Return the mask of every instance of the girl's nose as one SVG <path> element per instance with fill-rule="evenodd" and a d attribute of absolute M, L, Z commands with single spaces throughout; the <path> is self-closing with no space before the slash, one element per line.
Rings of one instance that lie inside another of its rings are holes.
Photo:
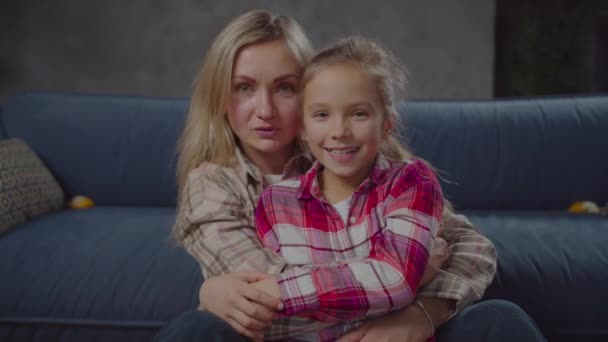
<path fill-rule="evenodd" d="M 337 118 L 331 121 L 331 137 L 334 139 L 339 139 L 344 137 L 348 135 L 349 130 L 348 129 L 348 124 L 344 122 L 341 118 Z"/>

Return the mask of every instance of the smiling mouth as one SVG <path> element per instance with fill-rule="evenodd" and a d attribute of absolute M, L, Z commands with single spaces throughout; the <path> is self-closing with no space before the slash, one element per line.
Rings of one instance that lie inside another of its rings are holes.
<path fill-rule="evenodd" d="M 348 154 L 353 153 L 359 150 L 359 147 L 349 147 L 347 148 L 325 148 L 325 150 L 331 153 L 336 154 Z"/>

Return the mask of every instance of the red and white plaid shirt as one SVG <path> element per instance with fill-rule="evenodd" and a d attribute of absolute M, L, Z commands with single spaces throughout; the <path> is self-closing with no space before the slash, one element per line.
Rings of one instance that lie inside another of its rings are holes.
<path fill-rule="evenodd" d="M 404 162 L 389 162 L 379 154 L 369 176 L 358 188 L 352 196 L 351 208 L 345 223 L 334 207 L 323 198 L 316 177 L 323 169 L 319 161 L 303 176 L 271 185 L 261 194 L 256 210 L 256 230 L 264 246 L 279 254 L 291 265 L 298 265 L 276 275 L 285 308 L 284 315 L 299 315 L 326 322 L 354 321 L 379 315 L 407 306 L 414 300 L 428 260 L 430 248 L 441 222 L 443 206 L 443 198 L 440 186 L 431 168 L 421 160 L 415 159 Z M 337 339 L 357 323 L 343 323 L 312 333 L 311 339 L 327 341 Z"/>

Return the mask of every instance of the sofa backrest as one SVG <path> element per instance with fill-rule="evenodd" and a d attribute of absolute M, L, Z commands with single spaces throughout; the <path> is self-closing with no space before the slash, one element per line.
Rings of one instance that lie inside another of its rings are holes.
<path fill-rule="evenodd" d="M 0 107 L 0 140 L 4 139 L 6 136 L 4 125 L 3 114 L 3 109 L 4 108 Z"/>
<path fill-rule="evenodd" d="M 608 97 L 579 97 L 486 101 L 410 101 L 399 106 L 402 123 L 402 134 L 416 153 L 431 162 L 448 182 L 444 182 L 444 194 L 460 209 L 499 210 L 563 210 L 575 200 L 593 200 L 602 206 L 608 199 Z M 90 196 L 99 205 L 175 206 L 176 191 L 175 180 L 176 142 L 183 124 L 188 103 L 186 99 L 37 93 L 23 93 L 9 99 L 4 110 L 5 129 L 9 137 L 22 137 L 42 159 L 57 178 L 68 197 L 79 194 Z"/>
<path fill-rule="evenodd" d="M 486 101 L 413 101 L 400 105 L 399 110 L 402 115 L 402 132 L 416 153 L 432 163 L 450 183 L 444 183 L 444 193 L 459 209 L 526 210 L 565 210 L 573 201 L 592 200 L 602 206 L 608 199 L 608 96 L 600 97 L 551 98 Z"/>
<path fill-rule="evenodd" d="M 60 183 L 69 198 L 74 195 L 87 195 L 100 205 L 137 206 L 174 206 L 176 197 L 175 176 L 175 157 L 176 143 L 187 109 L 187 101 L 183 99 L 173 99 L 40 93 L 21 93 L 7 100 L 4 112 L 5 125 L 8 136 L 22 138 L 38 154 Z"/>

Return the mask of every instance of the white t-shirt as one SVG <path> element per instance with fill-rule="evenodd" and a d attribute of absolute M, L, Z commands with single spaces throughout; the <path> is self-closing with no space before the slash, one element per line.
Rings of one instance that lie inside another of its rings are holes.
<path fill-rule="evenodd" d="M 283 174 L 267 174 L 263 176 L 265 181 L 268 184 L 266 185 L 271 185 L 278 182 L 282 180 L 283 176 Z"/>
<path fill-rule="evenodd" d="M 332 206 L 337 210 L 341 217 L 344 223 L 346 223 L 351 205 L 352 201 L 352 195 L 344 200 L 340 201 Z M 280 182 L 284 176 L 281 174 L 267 174 L 263 176 L 266 183 L 269 185 Z"/>
<path fill-rule="evenodd" d="M 333 206 L 338 212 L 342 218 L 344 223 L 347 223 L 348 214 L 351 206 L 352 200 L 352 195 L 344 200 L 341 201 L 335 204 L 333 204 Z"/>

